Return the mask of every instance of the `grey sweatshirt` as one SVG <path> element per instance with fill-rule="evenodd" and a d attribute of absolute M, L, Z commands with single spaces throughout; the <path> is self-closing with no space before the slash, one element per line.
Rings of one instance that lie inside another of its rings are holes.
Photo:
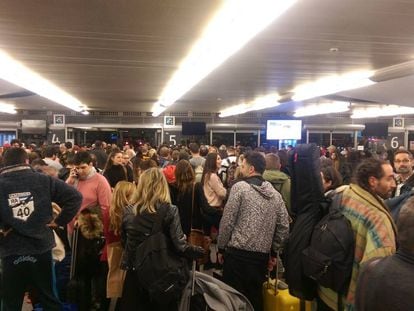
<path fill-rule="evenodd" d="M 281 248 L 283 241 L 287 238 L 289 230 L 289 223 L 288 214 L 281 196 L 268 181 L 264 181 L 256 185 L 248 183 L 244 181 L 240 181 L 233 185 L 221 220 L 218 241 L 218 247 L 222 250 L 229 247 L 247 251 L 266 253 L 275 253 Z"/>

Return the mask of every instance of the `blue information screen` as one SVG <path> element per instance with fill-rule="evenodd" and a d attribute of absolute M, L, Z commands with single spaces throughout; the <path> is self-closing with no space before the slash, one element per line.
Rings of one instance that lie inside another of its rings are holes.
<path fill-rule="evenodd" d="M 3 146 L 5 144 L 10 144 L 11 140 L 16 139 L 16 132 L 12 131 L 1 131 L 0 134 L 0 146 Z"/>

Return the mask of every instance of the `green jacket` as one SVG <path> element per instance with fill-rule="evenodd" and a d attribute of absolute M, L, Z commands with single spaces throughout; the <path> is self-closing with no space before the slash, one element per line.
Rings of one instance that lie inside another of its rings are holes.
<path fill-rule="evenodd" d="M 270 182 L 273 186 L 281 195 L 289 214 L 291 214 L 291 181 L 289 176 L 282 172 L 278 170 L 265 170 L 264 174 L 263 172 L 263 177 L 266 181 Z"/>

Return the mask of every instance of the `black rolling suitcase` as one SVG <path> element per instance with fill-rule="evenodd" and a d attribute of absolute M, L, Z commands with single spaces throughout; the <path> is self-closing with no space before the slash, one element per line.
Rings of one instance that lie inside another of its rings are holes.
<path fill-rule="evenodd" d="M 67 286 L 67 301 L 72 304 L 76 306 L 78 311 L 89 310 L 89 301 L 86 301 L 84 294 L 86 290 L 86 286 L 84 280 L 80 276 L 77 270 L 78 256 L 77 257 L 78 251 L 79 228 L 75 227 L 72 236 L 72 242 L 71 246 L 72 250 L 71 257 L 70 276 L 70 280 Z"/>

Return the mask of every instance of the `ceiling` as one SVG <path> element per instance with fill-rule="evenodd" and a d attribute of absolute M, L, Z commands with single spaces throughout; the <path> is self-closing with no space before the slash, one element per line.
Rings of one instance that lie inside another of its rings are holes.
<path fill-rule="evenodd" d="M 92 110 L 101 111 L 134 111 L 149 112 L 171 76 L 222 2 L 217 0 L 119 0 L 115 1 L 89 0 L 41 0 L 0 0 L 0 48 L 80 100 Z M 351 0 L 343 1 L 321 0 L 299 0 L 293 7 L 186 94 L 167 111 L 218 112 L 225 108 L 270 92 L 287 93 L 300 84 L 333 74 L 339 74 L 361 69 L 376 70 L 414 60 L 414 0 Z M 414 76 L 409 74 L 398 79 L 388 78 L 383 82 L 361 89 L 333 94 L 337 98 L 414 106 Z M 7 99 L 19 109 L 64 111 L 65 108 L 36 95 Z M 22 90 L 0 79 L 0 98 Z M 271 111 L 289 112 L 302 104 L 289 102 Z"/>

